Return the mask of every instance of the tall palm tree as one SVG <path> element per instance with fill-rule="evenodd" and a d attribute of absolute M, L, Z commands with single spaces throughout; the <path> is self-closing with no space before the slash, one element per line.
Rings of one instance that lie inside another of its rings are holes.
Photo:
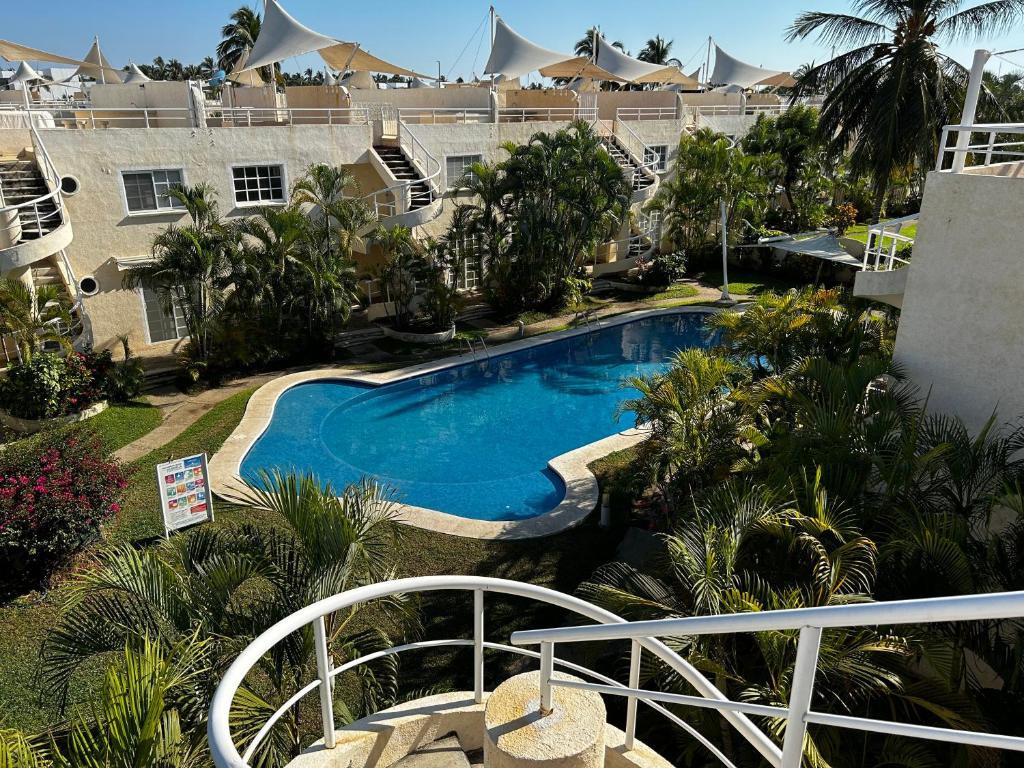
<path fill-rule="evenodd" d="M 574 50 L 577 56 L 585 56 L 589 58 L 593 57 L 595 52 L 594 45 L 594 36 L 597 35 L 602 39 L 607 39 L 605 35 L 595 26 L 587 30 L 586 34 L 575 43 Z M 625 45 L 620 41 L 614 41 L 611 45 L 626 53 Z"/>
<path fill-rule="evenodd" d="M 251 7 L 241 6 L 231 14 L 229 23 L 221 29 L 222 40 L 217 47 L 218 64 L 221 68 L 230 73 L 242 55 L 253 47 L 260 33 L 262 20 L 258 12 Z M 276 73 L 280 72 L 280 64 L 259 68 L 260 76 L 268 83 L 274 83 Z"/>
<path fill-rule="evenodd" d="M 359 184 L 354 175 L 345 167 L 319 163 L 311 165 L 293 187 L 291 199 L 294 204 L 313 206 L 310 215 L 313 227 L 322 241 L 328 258 L 333 258 L 336 252 L 343 258 L 352 259 L 354 241 L 374 222 L 373 213 L 364 201 L 351 197 L 348 193 L 358 194 Z"/>
<path fill-rule="evenodd" d="M 808 92 L 826 92 L 819 128 L 837 156 L 848 150 L 853 170 L 871 175 L 874 196 L 874 217 L 880 217 L 894 170 L 913 165 L 926 168 L 934 160 L 942 126 L 956 119 L 968 77 L 968 71 L 939 48 L 940 41 L 969 38 L 1000 31 L 1020 21 L 1024 13 L 1024 0 L 994 0 L 966 8 L 949 0 L 857 0 L 854 15 L 811 10 L 800 14 L 787 31 L 789 41 L 813 37 L 820 43 L 848 49 L 828 61 L 810 67 L 799 76 L 793 98 Z"/>
<path fill-rule="evenodd" d="M 646 42 L 644 47 L 637 56 L 639 60 L 648 62 L 654 64 L 669 66 L 681 66 L 682 62 L 677 58 L 669 56 L 673 43 L 670 39 L 667 41 L 659 35 L 657 35 Z"/>

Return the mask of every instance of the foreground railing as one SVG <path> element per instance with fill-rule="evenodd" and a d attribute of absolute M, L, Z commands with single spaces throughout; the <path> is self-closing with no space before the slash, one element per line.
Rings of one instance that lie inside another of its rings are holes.
<path fill-rule="evenodd" d="M 554 657 L 550 642 L 541 653 L 485 639 L 485 595 L 492 594 L 524 598 L 565 610 L 604 625 L 626 624 L 624 619 L 583 600 L 544 587 L 502 579 L 466 576 L 434 576 L 399 580 L 362 587 L 316 602 L 273 625 L 242 651 L 224 675 L 213 698 L 208 723 L 208 736 L 212 758 L 218 768 L 248 768 L 258 748 L 281 717 L 313 691 L 318 691 L 325 749 L 333 749 L 337 743 L 331 682 L 342 673 L 381 658 L 423 649 L 446 647 L 472 647 L 473 698 L 478 704 L 484 700 L 485 650 L 505 652 L 540 659 L 544 668 L 559 667 L 600 682 L 611 690 L 626 690 L 626 686 L 603 674 L 574 663 Z M 398 595 L 435 591 L 457 591 L 472 594 L 472 637 L 415 641 L 368 654 L 335 666 L 327 640 L 325 617 L 356 605 Z M 298 690 L 272 714 L 240 754 L 230 731 L 230 712 L 236 693 L 257 663 L 288 635 L 312 626 L 318 677 Z M 656 638 L 637 639 L 635 643 L 664 663 L 710 701 L 723 701 L 724 695 L 692 665 Z M 777 765 L 782 752 L 769 738 L 742 713 L 726 711 L 722 716 L 767 759 Z M 735 768 L 728 758 L 694 727 L 651 698 L 643 703 L 686 731 L 726 767 Z M 635 732 L 635 695 L 630 718 Z"/>
<path fill-rule="evenodd" d="M 950 125 L 943 127 L 935 170 L 944 171 L 961 172 L 967 167 L 984 167 L 999 163 L 1024 159 L 1024 124 L 993 124 Z M 974 141 L 974 135 L 982 136 L 981 141 Z M 954 141 L 950 145 L 950 137 Z"/>
<path fill-rule="evenodd" d="M 465 124 L 488 123 L 491 119 L 491 113 L 489 109 L 483 108 L 399 108 L 398 113 L 398 119 L 403 122 L 413 124 Z"/>
<path fill-rule="evenodd" d="M 800 768 L 807 725 L 812 724 L 980 747 L 1024 751 L 1024 738 L 818 712 L 811 709 L 822 631 L 828 629 L 1024 618 L 1024 592 L 1006 593 L 692 617 L 624 623 L 612 626 L 578 626 L 514 632 L 511 638 L 512 645 L 540 645 L 540 704 L 542 711 L 551 709 L 553 687 L 574 688 L 627 697 L 626 748 L 634 739 L 637 701 L 650 701 L 782 719 L 786 725 L 781 755 L 764 755 L 777 768 Z M 733 701 L 722 697 L 701 697 L 641 689 L 639 685 L 643 645 L 653 638 L 800 630 L 788 706 L 783 707 Z M 603 642 L 632 640 L 628 687 L 553 678 L 555 643 Z"/>

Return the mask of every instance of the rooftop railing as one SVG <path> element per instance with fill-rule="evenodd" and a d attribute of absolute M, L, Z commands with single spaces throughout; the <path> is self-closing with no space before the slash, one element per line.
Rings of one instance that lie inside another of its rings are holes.
<path fill-rule="evenodd" d="M 677 112 L 675 107 L 660 107 L 620 107 L 616 109 L 616 119 L 621 121 L 662 120 L 672 120 L 677 119 Z"/>
<path fill-rule="evenodd" d="M 836 628 L 885 627 L 980 620 L 1002 620 L 1024 618 L 1024 592 L 1003 593 L 729 614 L 634 622 L 603 626 L 563 627 L 513 632 L 510 643 L 515 646 L 538 646 L 541 660 L 539 694 L 541 711 L 551 709 L 553 687 L 574 688 L 627 698 L 626 748 L 634 740 L 637 701 L 649 701 L 782 719 L 786 724 L 781 753 L 761 753 L 776 768 L 800 768 L 807 725 L 811 724 L 979 747 L 1024 751 L 1024 738 L 1020 737 L 818 712 L 812 709 L 817 664 L 823 629 Z M 800 631 L 787 707 L 733 701 L 722 697 L 695 696 L 642 689 L 639 684 L 644 645 L 655 638 L 788 631 Z M 631 640 L 629 682 L 627 687 L 553 678 L 553 663 L 556 643 L 605 642 Z"/>
<path fill-rule="evenodd" d="M 491 113 L 489 109 L 483 108 L 399 108 L 398 115 L 400 120 L 410 124 L 466 124 L 487 123 L 491 122 Z"/>
<path fill-rule="evenodd" d="M 967 168 L 985 167 L 1000 163 L 1018 161 L 1024 157 L 1024 124 L 1015 123 L 1011 124 L 987 123 L 989 124 L 950 125 L 943 127 L 935 170 L 940 171 L 962 172 Z"/>
<path fill-rule="evenodd" d="M 506 108 L 497 110 L 497 122 L 506 123 L 516 123 L 544 121 L 549 122 L 569 122 L 577 120 L 595 121 L 598 117 L 597 108 L 558 107 L 538 107 L 536 108 Z"/>

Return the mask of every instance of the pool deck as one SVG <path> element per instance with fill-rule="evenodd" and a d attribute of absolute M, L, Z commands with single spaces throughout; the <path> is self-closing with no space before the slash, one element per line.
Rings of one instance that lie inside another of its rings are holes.
<path fill-rule="evenodd" d="M 444 534 L 482 539 L 526 539 L 552 535 L 579 524 L 597 508 L 600 498 L 598 482 L 588 465 L 601 457 L 635 445 L 645 439 L 642 431 L 629 429 L 555 457 L 549 461 L 549 468 L 559 475 L 566 487 L 566 494 L 560 503 L 549 512 L 524 520 L 502 521 L 478 520 L 405 504 L 398 504 L 400 522 Z M 290 373 L 272 380 L 253 393 L 240 423 L 209 462 L 210 482 L 215 494 L 228 500 L 242 502 L 245 498 L 245 485 L 240 475 L 242 461 L 256 441 L 270 425 L 278 398 L 288 389 L 307 382 L 331 380 L 354 382 L 379 386 L 425 375 L 481 359 L 467 353 L 391 371 L 368 373 L 343 367 L 334 367 Z M 492 351 L 491 357 L 498 357 L 521 350 L 589 333 L 595 328 L 585 326 L 505 343 Z M 707 313 L 707 306 L 644 310 L 616 315 L 601 321 L 600 328 L 617 326 L 649 317 L 677 314 Z"/>

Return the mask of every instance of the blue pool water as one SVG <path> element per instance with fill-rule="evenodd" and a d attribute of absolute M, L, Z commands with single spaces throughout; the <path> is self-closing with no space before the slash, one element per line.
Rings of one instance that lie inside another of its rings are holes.
<path fill-rule="evenodd" d="M 242 477 L 252 477 L 260 468 L 311 472 L 338 488 L 369 476 L 394 489 L 402 502 L 470 518 L 496 521 L 530 518 L 552 510 L 564 496 L 564 484 L 547 466 L 550 459 L 633 426 L 632 413 L 615 418 L 616 408 L 636 391 L 620 385 L 625 377 L 659 371 L 677 349 L 709 346 L 704 313 L 681 313 L 643 319 L 511 353 L 379 387 L 336 381 L 311 382 L 288 389 L 278 399 L 271 423 L 242 461 Z"/>

